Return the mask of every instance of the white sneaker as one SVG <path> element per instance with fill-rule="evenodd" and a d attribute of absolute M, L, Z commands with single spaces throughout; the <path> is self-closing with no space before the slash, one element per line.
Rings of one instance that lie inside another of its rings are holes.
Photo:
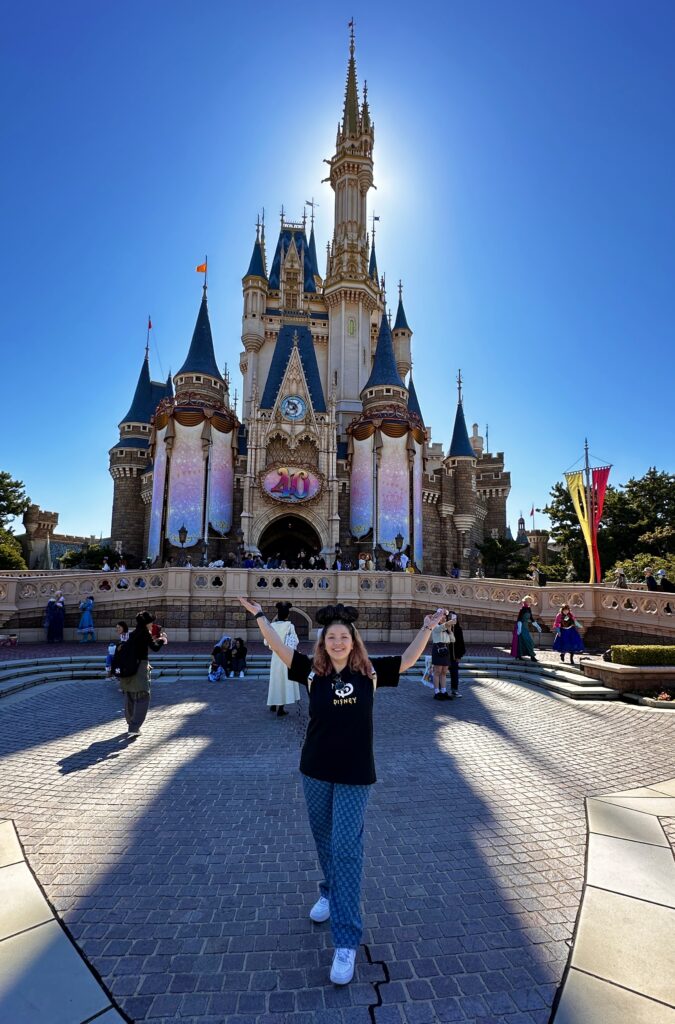
<path fill-rule="evenodd" d="M 230 679 L 234 678 L 234 672 L 232 671 L 229 676 Z"/>
<path fill-rule="evenodd" d="M 334 984 L 341 985 L 348 984 L 352 979 L 354 974 L 355 964 L 356 950 L 348 948 L 338 948 L 335 953 L 330 974 L 330 979 Z"/>
<path fill-rule="evenodd" d="M 311 920 L 317 923 L 322 923 L 329 919 L 330 915 L 330 909 L 329 900 L 325 897 L 321 896 L 311 909 L 309 915 Z"/>
<path fill-rule="evenodd" d="M 240 679 L 243 679 L 244 677 L 244 672 L 242 671 L 240 671 L 239 676 Z"/>

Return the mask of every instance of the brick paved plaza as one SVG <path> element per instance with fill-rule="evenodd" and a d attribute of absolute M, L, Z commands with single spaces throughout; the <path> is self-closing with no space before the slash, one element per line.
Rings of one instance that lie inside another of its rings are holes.
<path fill-rule="evenodd" d="M 266 686 L 254 681 L 157 683 L 143 736 L 132 745 L 121 740 L 126 731 L 116 684 L 102 680 L 52 683 L 3 699 L 0 720 L 0 817 L 13 818 L 30 866 L 79 947 L 129 1020 L 159 1024 L 252 1024 L 263 1021 L 338 1024 L 463 1021 L 479 1024 L 546 1024 L 565 967 L 582 889 L 587 835 L 583 798 L 591 794 L 648 785 L 675 775 L 671 715 L 617 703 L 574 703 L 535 688 L 488 680 L 466 683 L 463 700 L 438 705 L 422 685 L 405 679 L 397 691 L 379 691 L 376 702 L 376 755 L 380 782 L 374 787 L 367 819 L 364 939 L 353 984 L 339 990 L 327 981 L 332 952 L 328 927 L 313 925 L 306 915 L 317 894 L 317 869 L 297 769 L 304 724 L 303 710 L 280 721 L 265 708 Z"/>

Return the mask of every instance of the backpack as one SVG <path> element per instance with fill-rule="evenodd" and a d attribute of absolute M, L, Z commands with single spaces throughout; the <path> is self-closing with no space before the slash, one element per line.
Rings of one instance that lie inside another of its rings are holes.
<path fill-rule="evenodd" d="M 133 676 L 137 673 L 141 660 L 127 641 L 119 644 L 113 656 L 111 665 L 114 675 L 123 678 L 128 678 Z"/>

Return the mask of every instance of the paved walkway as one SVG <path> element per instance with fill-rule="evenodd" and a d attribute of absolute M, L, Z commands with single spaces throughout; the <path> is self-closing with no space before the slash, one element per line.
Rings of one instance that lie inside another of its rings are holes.
<path fill-rule="evenodd" d="M 0 817 L 13 819 L 27 858 L 48 899 L 123 1014 L 136 1022 L 206 1024 L 310 1024 L 426 1024 L 438 1020 L 483 1024 L 546 1024 L 566 965 L 583 885 L 587 835 L 584 797 L 658 783 L 675 775 L 672 716 L 617 703 L 575 704 L 533 688 L 481 680 L 467 684 L 463 700 L 437 705 L 426 688 L 412 682 L 377 694 L 376 753 L 380 782 L 374 787 L 367 822 L 364 899 L 366 929 L 353 984 L 340 990 L 327 983 L 331 952 L 329 930 L 306 919 L 319 878 L 296 768 L 305 719 L 301 710 L 280 721 L 266 710 L 264 686 L 245 680 L 222 685 L 157 683 L 144 735 L 132 745 L 120 740 L 125 730 L 117 686 L 103 681 L 53 683 L 3 700 L 0 709 Z"/>

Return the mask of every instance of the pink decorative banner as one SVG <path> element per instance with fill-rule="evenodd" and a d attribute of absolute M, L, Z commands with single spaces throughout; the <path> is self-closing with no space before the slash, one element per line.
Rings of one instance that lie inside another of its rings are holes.
<path fill-rule="evenodd" d="M 205 465 L 203 456 L 202 435 L 203 423 L 187 427 L 175 421 L 175 438 L 171 458 L 166 536 L 174 546 L 181 547 L 178 531 L 184 526 L 187 530 L 187 536 L 184 547 L 188 548 L 193 546 L 201 539 L 203 532 Z"/>
<path fill-rule="evenodd" d="M 401 437 L 391 437 L 382 432 L 382 444 L 377 478 L 378 484 L 378 534 L 377 539 L 380 546 L 393 552 L 397 550 L 395 538 L 398 533 L 403 537 L 402 550 L 409 545 L 409 470 L 406 433 Z"/>
<path fill-rule="evenodd" d="M 225 433 L 213 428 L 210 456 L 209 485 L 209 521 L 211 528 L 221 535 L 227 534 L 231 530 L 233 513 L 233 496 L 234 478 L 233 465 L 232 432 Z"/>
<path fill-rule="evenodd" d="M 413 560 L 421 572 L 423 567 L 423 446 L 415 441 L 415 454 L 413 466 L 413 518 L 414 524 L 413 547 Z"/>
<path fill-rule="evenodd" d="M 321 478 L 315 473 L 302 467 L 289 465 L 276 467 L 264 473 L 262 481 L 263 488 L 268 495 L 275 500 L 286 503 L 294 504 L 306 501 L 317 496 L 321 489 Z"/>
<path fill-rule="evenodd" d="M 597 540 L 599 524 L 601 520 L 610 471 L 611 467 L 599 467 L 592 470 L 593 512 L 592 537 L 593 541 L 593 554 L 596 572 L 596 582 L 601 583 L 602 575 Z"/>
<path fill-rule="evenodd" d="M 156 433 L 155 450 L 153 468 L 153 484 L 147 556 L 151 563 L 160 555 L 162 520 L 163 516 L 167 461 L 165 441 L 166 426 Z"/>
<path fill-rule="evenodd" d="M 353 536 L 359 538 L 363 537 L 372 529 L 374 520 L 373 509 L 373 495 L 374 491 L 373 482 L 373 446 L 374 434 L 369 437 L 361 440 L 353 439 L 353 449 L 350 479 L 350 529 Z"/>

